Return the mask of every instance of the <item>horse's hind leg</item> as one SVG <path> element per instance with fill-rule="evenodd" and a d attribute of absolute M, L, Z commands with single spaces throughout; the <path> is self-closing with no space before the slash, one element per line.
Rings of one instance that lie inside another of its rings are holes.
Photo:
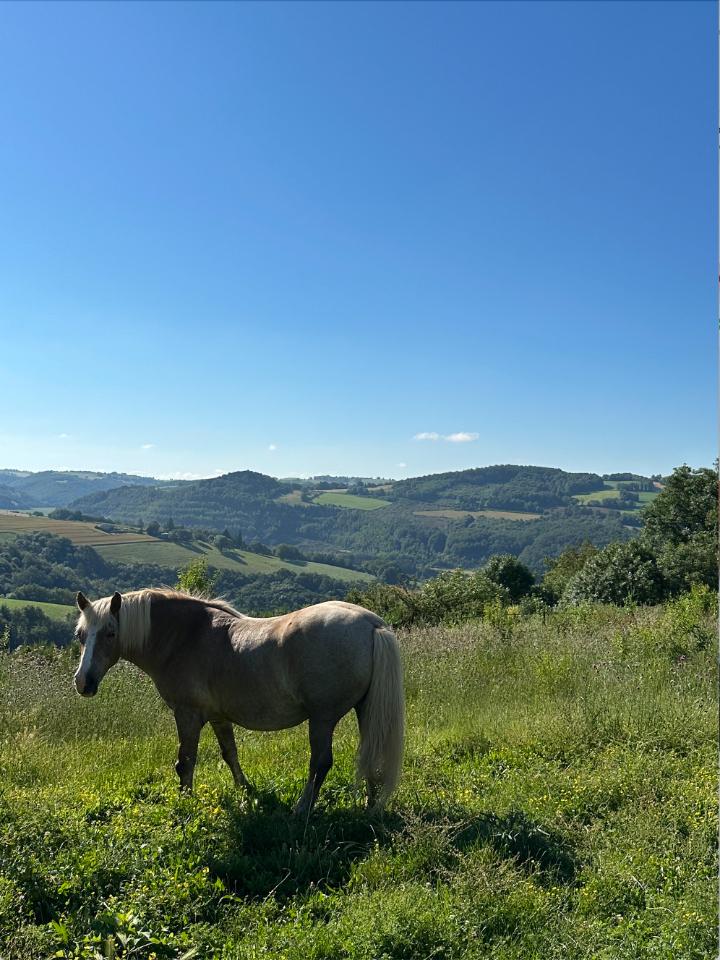
<path fill-rule="evenodd" d="M 252 791 L 251 785 L 245 776 L 239 764 L 237 750 L 232 723 L 227 721 L 210 721 L 219 745 L 222 756 L 230 769 L 236 786 L 244 788 L 248 792 Z"/>
<path fill-rule="evenodd" d="M 332 746 L 332 741 L 334 729 L 337 723 L 337 719 L 330 720 L 310 718 L 309 725 L 309 734 L 311 754 L 308 780 L 294 811 L 296 815 L 308 816 L 314 805 L 322 785 L 333 763 Z"/>
<path fill-rule="evenodd" d="M 180 708 L 175 711 L 175 719 L 179 740 L 178 759 L 175 765 L 176 771 L 180 779 L 180 790 L 192 791 L 194 770 L 196 761 L 200 733 L 205 722 L 197 712 Z"/>

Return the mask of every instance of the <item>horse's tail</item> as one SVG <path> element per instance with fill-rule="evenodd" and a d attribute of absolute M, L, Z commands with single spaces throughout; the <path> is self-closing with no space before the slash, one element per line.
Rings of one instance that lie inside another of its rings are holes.
<path fill-rule="evenodd" d="M 402 668 L 399 646 L 394 634 L 388 627 L 376 627 L 373 632 L 373 664 L 371 681 L 366 695 L 357 709 L 360 731 L 360 743 L 357 760 L 357 775 L 367 780 L 370 793 L 370 801 L 381 807 L 396 787 L 400 778 L 403 753 L 404 731 L 404 698 Z"/>

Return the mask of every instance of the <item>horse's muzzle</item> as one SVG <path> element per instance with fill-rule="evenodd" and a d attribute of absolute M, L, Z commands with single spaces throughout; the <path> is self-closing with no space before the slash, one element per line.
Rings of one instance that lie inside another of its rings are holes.
<path fill-rule="evenodd" d="M 99 684 L 95 678 L 91 677 L 82 678 L 77 675 L 74 679 L 75 688 L 80 695 L 86 697 L 93 697 L 97 692 Z"/>

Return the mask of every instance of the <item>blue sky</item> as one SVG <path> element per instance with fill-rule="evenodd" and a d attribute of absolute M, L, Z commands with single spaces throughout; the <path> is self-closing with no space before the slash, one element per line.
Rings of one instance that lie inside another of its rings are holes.
<path fill-rule="evenodd" d="M 121 469 L 160 476 L 203 475 L 250 467 L 276 476 L 321 473 L 403 476 L 503 462 L 555 465 L 570 469 L 666 471 L 679 462 L 710 463 L 715 456 L 716 174 L 716 6 L 712 3 L 534 3 L 4 4 L 0 5 L 0 376 L 0 467 Z"/>

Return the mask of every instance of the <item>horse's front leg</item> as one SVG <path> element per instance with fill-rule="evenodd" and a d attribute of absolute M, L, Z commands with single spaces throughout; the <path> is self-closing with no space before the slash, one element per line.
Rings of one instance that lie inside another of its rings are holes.
<path fill-rule="evenodd" d="M 175 768 L 180 780 L 180 789 L 188 792 L 192 791 L 194 771 L 200 734 L 205 721 L 200 714 L 193 710 L 185 708 L 177 708 L 174 713 L 179 741 L 178 757 Z"/>
<path fill-rule="evenodd" d="M 309 723 L 309 734 L 311 753 L 309 772 L 309 776 L 302 794 L 294 810 L 295 815 L 308 817 L 315 803 L 321 787 L 333 764 L 332 743 L 334 729 L 337 723 L 337 719 L 330 720 L 310 718 Z"/>
<path fill-rule="evenodd" d="M 227 721 L 211 721 L 223 758 L 231 770 L 236 787 L 243 787 L 248 793 L 252 793 L 252 787 L 240 767 L 232 722 Z"/>

